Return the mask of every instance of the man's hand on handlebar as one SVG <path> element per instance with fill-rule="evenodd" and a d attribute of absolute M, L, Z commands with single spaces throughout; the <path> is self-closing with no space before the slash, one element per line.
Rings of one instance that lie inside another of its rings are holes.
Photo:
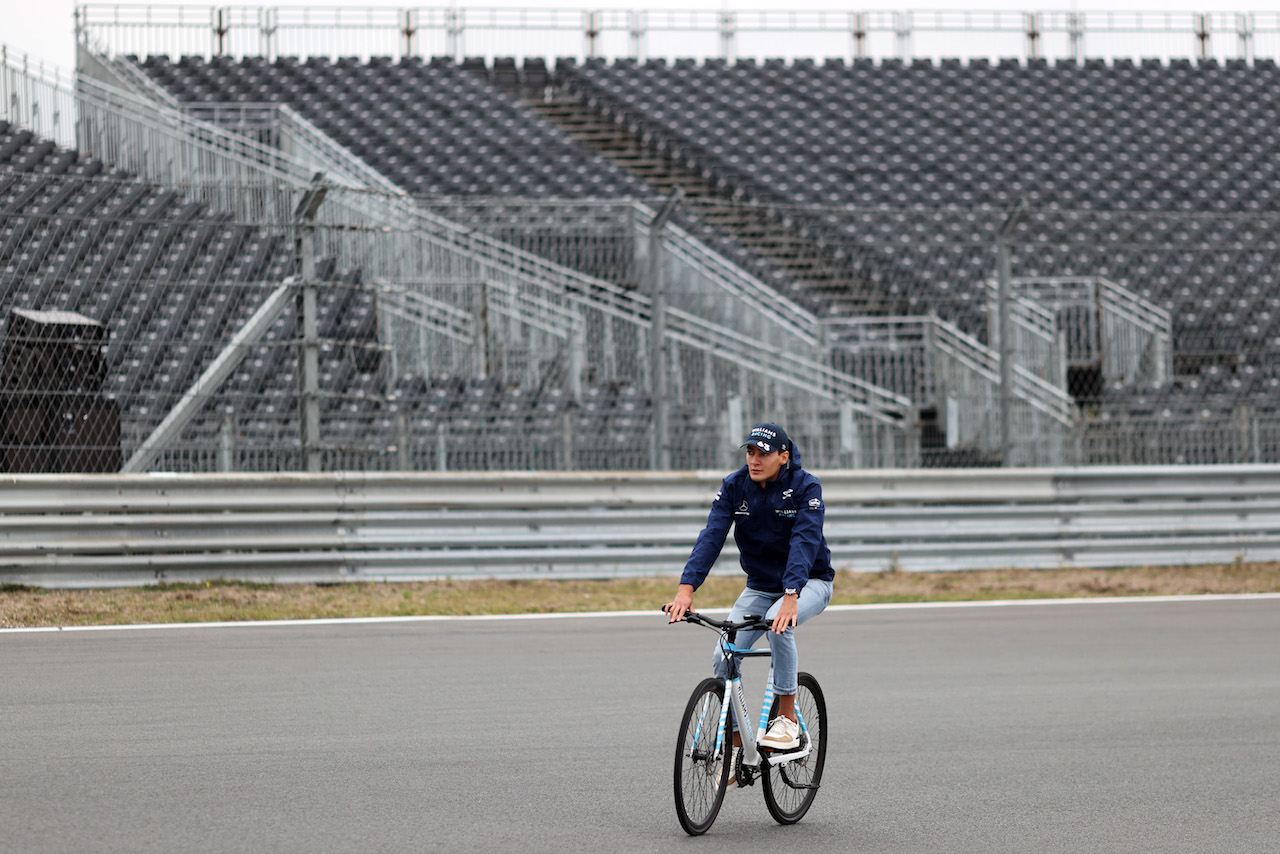
<path fill-rule="evenodd" d="M 789 628 L 798 625 L 798 596 L 784 596 L 780 601 L 780 608 L 770 627 L 771 631 L 781 635 Z"/>
<path fill-rule="evenodd" d="M 673 601 L 663 606 L 663 611 L 669 614 L 669 623 L 681 622 L 687 613 L 693 610 L 694 586 L 686 584 L 681 584 L 678 589 Z"/>

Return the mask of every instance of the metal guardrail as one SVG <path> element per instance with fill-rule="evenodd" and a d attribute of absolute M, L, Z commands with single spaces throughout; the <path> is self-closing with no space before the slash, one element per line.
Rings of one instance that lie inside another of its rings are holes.
<path fill-rule="evenodd" d="M 483 577 L 556 578 L 676 574 L 693 544 L 722 473 L 489 473 L 438 474 L 28 475 L 0 477 L 0 583 L 61 587 L 116 586 L 226 578 L 283 582 L 331 582 Z M 1280 465 L 1243 466 L 834 471 L 821 472 L 827 504 L 827 535 L 837 565 L 858 571 L 1084 567 L 1280 560 Z M 715 572 L 734 575 L 737 557 L 730 539 Z"/>

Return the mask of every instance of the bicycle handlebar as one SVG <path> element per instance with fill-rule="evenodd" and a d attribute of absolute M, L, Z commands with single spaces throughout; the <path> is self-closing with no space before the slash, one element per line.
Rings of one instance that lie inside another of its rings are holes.
<path fill-rule="evenodd" d="M 770 622 L 761 616 L 748 615 L 741 621 L 716 620 L 696 612 L 690 611 L 684 616 L 683 621 L 724 631 L 735 631 L 747 629 L 770 629 Z"/>

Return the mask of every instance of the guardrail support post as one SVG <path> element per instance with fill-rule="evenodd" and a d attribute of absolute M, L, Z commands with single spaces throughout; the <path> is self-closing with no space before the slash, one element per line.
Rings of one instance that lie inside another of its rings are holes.
<path fill-rule="evenodd" d="M 398 468 L 402 472 L 411 470 L 411 459 L 409 446 L 410 438 L 408 419 L 404 413 L 398 413 L 395 419 L 397 443 L 396 448 Z"/>
<path fill-rule="evenodd" d="M 724 466 L 731 468 L 741 464 L 741 460 L 735 446 L 746 432 L 744 406 L 744 401 L 742 395 L 733 395 L 727 399 L 725 409 L 725 437 Z"/>
<path fill-rule="evenodd" d="M 562 413 L 561 434 L 561 440 L 562 444 L 561 453 L 563 460 L 562 465 L 563 471 L 573 471 L 576 467 L 574 457 L 574 426 L 572 413 L 566 411 Z"/>
<path fill-rule="evenodd" d="M 229 414 L 224 417 L 219 433 L 218 472 L 230 472 L 234 470 L 235 429 L 233 416 Z"/>
<path fill-rule="evenodd" d="M 912 32 L 911 15 L 910 11 L 896 11 L 894 15 L 894 24 L 897 58 L 905 62 L 910 61 L 910 49 Z"/>

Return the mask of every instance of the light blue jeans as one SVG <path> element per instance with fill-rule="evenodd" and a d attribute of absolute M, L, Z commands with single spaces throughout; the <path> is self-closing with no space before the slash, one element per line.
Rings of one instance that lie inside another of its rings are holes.
<path fill-rule="evenodd" d="M 772 653 L 774 692 L 781 695 L 793 694 L 797 691 L 798 671 L 798 659 L 793 627 L 789 627 L 783 634 L 758 630 L 738 632 L 736 645 L 742 648 L 752 647 L 762 634 L 766 634 Z M 741 594 L 731 610 L 728 620 L 739 621 L 749 614 L 762 614 L 771 622 L 780 609 L 782 593 L 768 593 L 748 588 Z M 833 589 L 832 581 L 810 580 L 800 592 L 798 603 L 798 624 L 802 624 L 823 611 L 831 600 Z M 722 678 L 727 676 L 728 668 L 717 644 L 714 654 L 713 665 L 715 676 Z"/>

